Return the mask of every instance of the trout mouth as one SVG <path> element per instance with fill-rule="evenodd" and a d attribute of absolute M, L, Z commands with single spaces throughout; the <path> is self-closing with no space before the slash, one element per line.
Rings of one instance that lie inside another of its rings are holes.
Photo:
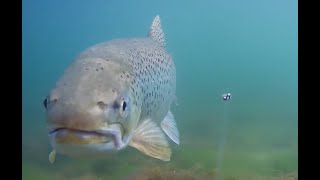
<path fill-rule="evenodd" d="M 49 132 L 49 136 L 52 140 L 54 145 L 55 144 L 72 144 L 76 145 L 85 144 L 102 144 L 111 143 L 113 140 L 114 146 L 118 149 L 120 149 L 120 145 L 122 144 L 123 128 L 121 124 L 113 124 L 107 128 L 103 128 L 95 130 L 89 130 L 75 129 L 63 127 L 55 128 L 50 130 Z"/>

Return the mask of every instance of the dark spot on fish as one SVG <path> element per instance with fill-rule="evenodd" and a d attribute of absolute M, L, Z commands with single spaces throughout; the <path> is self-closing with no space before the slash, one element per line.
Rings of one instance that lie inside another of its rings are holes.
<path fill-rule="evenodd" d="M 129 75 L 127 73 L 127 78 L 129 78 Z"/>
<path fill-rule="evenodd" d="M 85 70 L 89 70 L 89 68 L 85 68 Z"/>
<path fill-rule="evenodd" d="M 105 68 L 101 67 L 99 68 L 102 70 Z"/>
<path fill-rule="evenodd" d="M 119 108 L 120 106 L 120 104 L 118 102 L 114 102 L 112 107 L 115 109 Z"/>
<path fill-rule="evenodd" d="M 96 71 L 99 71 L 98 67 L 97 69 L 96 67 Z"/>

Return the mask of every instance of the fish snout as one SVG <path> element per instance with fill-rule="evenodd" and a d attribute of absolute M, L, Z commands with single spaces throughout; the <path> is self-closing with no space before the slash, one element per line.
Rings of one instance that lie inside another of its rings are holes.
<path fill-rule="evenodd" d="M 47 122 L 49 129 L 64 128 L 72 129 L 85 130 L 92 130 L 99 129 L 99 128 L 107 126 L 107 123 L 104 121 L 103 114 L 99 107 L 97 106 L 91 109 L 87 110 L 80 107 L 79 106 L 70 104 L 68 105 L 60 103 L 57 102 L 56 106 L 51 108 L 47 112 Z"/>

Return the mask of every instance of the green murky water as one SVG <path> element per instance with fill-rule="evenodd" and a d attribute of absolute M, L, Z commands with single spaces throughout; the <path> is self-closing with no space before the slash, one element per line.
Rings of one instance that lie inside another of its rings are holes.
<path fill-rule="evenodd" d="M 253 1 L 249 0 L 241 1 L 170 1 L 100 1 L 72 1 L 23 0 L 22 44 L 23 66 L 23 117 L 22 121 L 23 131 L 22 147 L 23 179 L 183 179 L 215 179 L 217 174 L 222 172 L 225 179 L 297 179 L 298 162 L 297 99 L 297 1 Z M 156 14 L 160 15 L 166 38 L 167 50 L 173 57 L 177 71 L 177 94 L 179 106 L 172 108 L 180 131 L 181 146 L 172 145 L 173 154 L 170 162 L 162 162 L 145 156 L 133 148 L 129 148 L 113 156 L 97 159 L 72 159 L 58 155 L 55 164 L 49 164 L 48 155 L 51 150 L 48 139 L 42 102 L 64 70 L 82 50 L 94 44 L 114 38 L 146 36 L 152 19 Z M 223 132 L 226 138 L 221 169 L 216 168 L 219 157 L 219 146 Z M 221 93 L 232 92 L 232 100 L 226 105 L 221 99 Z M 223 124 L 227 120 L 226 132 L 223 129 Z"/>

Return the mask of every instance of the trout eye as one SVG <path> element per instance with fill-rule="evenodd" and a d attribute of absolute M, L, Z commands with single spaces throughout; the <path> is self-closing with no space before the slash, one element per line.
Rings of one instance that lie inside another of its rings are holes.
<path fill-rule="evenodd" d="M 43 101 L 43 104 L 46 109 L 47 109 L 47 104 L 48 102 L 46 97 Z"/>
<path fill-rule="evenodd" d="M 122 110 L 125 111 L 127 107 L 127 105 L 125 101 L 123 99 L 122 106 Z"/>
<path fill-rule="evenodd" d="M 53 98 L 53 100 L 49 95 L 43 100 L 43 104 L 46 109 L 47 109 L 49 104 L 52 103 L 58 102 L 57 101 L 58 99 L 57 98 Z"/>
<path fill-rule="evenodd" d="M 129 106 L 128 108 L 129 99 L 126 97 L 122 97 L 120 104 L 119 103 L 120 107 L 119 106 L 120 110 L 120 114 L 122 118 L 128 117 L 127 116 L 129 112 L 128 111 Z"/>

